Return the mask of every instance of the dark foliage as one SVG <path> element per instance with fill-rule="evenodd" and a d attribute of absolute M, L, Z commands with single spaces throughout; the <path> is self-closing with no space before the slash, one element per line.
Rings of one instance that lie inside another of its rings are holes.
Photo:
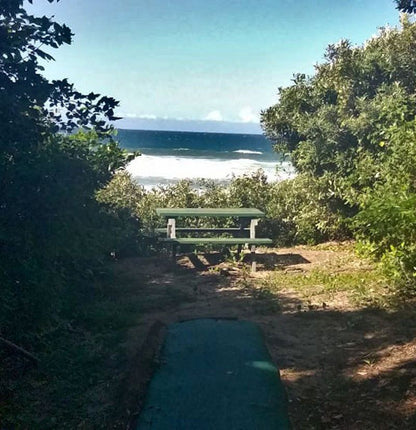
<path fill-rule="evenodd" d="M 56 323 L 64 310 L 70 313 L 73 300 L 80 295 L 92 296 L 94 275 L 99 272 L 104 256 L 118 249 L 130 220 L 123 219 L 122 213 L 110 212 L 95 200 L 95 192 L 111 178 L 115 170 L 123 166 L 129 158 L 113 140 L 113 131 L 108 121 L 116 119 L 113 112 L 118 102 L 112 98 L 93 93 L 81 94 L 66 80 L 50 82 L 43 77 L 39 59 L 53 60 L 49 50 L 71 43 L 72 34 L 68 27 L 54 22 L 52 18 L 30 16 L 23 7 L 23 1 L 2 0 L 0 4 L 0 294 L 0 334 L 33 348 L 33 335 L 39 336 L 44 328 Z"/>
<path fill-rule="evenodd" d="M 403 12 L 408 13 L 416 13 L 416 1 L 414 0 L 395 0 L 397 9 Z"/>

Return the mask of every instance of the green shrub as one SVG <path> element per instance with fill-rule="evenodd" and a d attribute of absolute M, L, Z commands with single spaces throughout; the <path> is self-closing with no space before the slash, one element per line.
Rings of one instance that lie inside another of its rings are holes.
<path fill-rule="evenodd" d="M 274 227 L 274 236 L 282 244 L 307 243 L 311 244 L 329 240 L 341 240 L 351 237 L 351 233 L 343 216 L 336 208 L 337 204 L 335 196 L 331 198 L 331 193 L 326 181 L 317 179 L 309 175 L 304 174 L 272 185 L 266 211 L 268 219 Z"/>
<path fill-rule="evenodd" d="M 139 218 L 142 232 L 147 235 L 156 227 L 164 225 L 164 220 L 156 215 L 155 208 L 160 207 L 255 207 L 265 212 L 267 217 L 259 222 L 259 236 L 270 237 L 282 244 L 305 243 L 317 243 L 324 240 L 349 238 L 351 234 L 342 215 L 336 212 L 336 202 L 327 197 L 330 192 L 323 181 L 318 181 L 309 175 L 301 175 L 295 178 L 277 183 L 269 183 L 263 172 L 259 171 L 252 174 L 234 177 L 227 186 L 205 180 L 193 181 L 184 180 L 174 184 L 147 191 L 133 181 L 127 172 L 119 172 L 108 185 L 97 193 L 98 200 L 114 207 L 127 209 L 134 216 Z M 188 226 L 219 226 L 225 223 L 231 224 L 231 220 L 205 219 L 188 219 L 182 221 Z"/>
<path fill-rule="evenodd" d="M 360 46 L 354 46 L 346 39 L 327 47 L 323 63 L 316 65 L 314 75 L 295 74 L 292 85 L 279 89 L 279 102 L 263 112 L 261 120 L 264 131 L 279 151 L 290 154 L 291 159 L 300 175 L 295 180 L 277 184 L 268 214 L 273 219 L 283 219 L 286 225 L 281 227 L 288 241 L 317 241 L 342 237 L 350 228 L 361 242 L 361 248 L 365 248 L 378 260 L 397 286 L 403 290 L 410 291 L 416 287 L 415 229 L 416 161 L 416 59 L 414 52 L 416 41 L 416 23 L 403 14 L 400 28 L 382 28 L 379 34 Z"/>
<path fill-rule="evenodd" d="M 408 293 L 415 293 L 416 277 L 416 193 L 408 189 L 408 187 L 397 184 L 386 184 L 378 186 L 364 202 L 361 210 L 354 219 L 354 223 L 357 230 L 357 236 L 362 242 L 361 249 L 370 255 L 379 260 L 384 271 L 402 290 Z"/>
<path fill-rule="evenodd" d="M 56 135 L 43 142 L 35 153 L 20 156 L 4 175 L 11 184 L 2 195 L 3 206 L 0 215 L 0 278 L 2 299 L 0 303 L 0 324 L 4 336 L 14 339 L 28 336 L 34 332 L 40 332 L 45 325 L 54 324 L 61 311 L 75 295 L 92 295 L 92 276 L 99 272 L 106 256 L 125 247 L 125 241 L 134 232 L 134 220 L 129 221 L 121 211 L 111 211 L 94 199 L 94 192 L 110 178 L 109 164 L 123 155 L 120 149 L 108 148 L 102 153 L 97 148 L 102 142 L 93 131 L 69 136 Z"/>

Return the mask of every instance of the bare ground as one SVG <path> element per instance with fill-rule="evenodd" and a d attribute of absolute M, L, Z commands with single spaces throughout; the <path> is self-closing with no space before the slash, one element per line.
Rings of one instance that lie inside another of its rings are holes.
<path fill-rule="evenodd" d="M 416 322 L 414 306 L 394 310 L 357 305 L 344 290 L 327 293 L 311 286 L 313 293 L 309 294 L 307 285 L 301 290 L 291 287 L 268 288 L 264 280 L 276 270 L 286 274 L 301 274 L 305 276 L 318 268 L 338 272 L 349 272 L 372 269 L 367 262 L 357 259 L 349 247 L 329 246 L 318 248 L 294 248 L 260 251 L 258 271 L 252 275 L 243 263 L 232 261 L 224 263 L 219 254 L 189 255 L 179 257 L 175 263 L 163 257 L 126 259 L 117 263 L 119 272 L 132 289 L 139 288 L 143 301 L 140 324 L 129 332 L 127 346 L 131 362 L 130 373 L 126 379 L 122 408 L 128 409 L 131 417 L 136 416 L 144 396 L 158 347 L 163 337 L 163 327 L 172 322 L 193 318 L 215 317 L 244 319 L 257 323 L 262 329 L 272 358 L 279 368 L 288 395 L 290 416 L 294 429 L 416 429 L 416 340 L 415 336 Z"/>

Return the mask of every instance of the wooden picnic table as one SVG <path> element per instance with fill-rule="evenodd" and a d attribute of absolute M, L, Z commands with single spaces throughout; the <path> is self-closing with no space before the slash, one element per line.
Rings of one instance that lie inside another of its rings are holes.
<path fill-rule="evenodd" d="M 238 253 L 241 253 L 241 246 L 245 244 L 251 245 L 252 265 L 252 271 L 256 271 L 255 250 L 256 245 L 262 245 L 271 244 L 272 240 L 268 238 L 256 238 L 256 227 L 260 218 L 266 217 L 264 213 L 258 209 L 254 208 L 157 208 L 156 213 L 160 216 L 167 218 L 167 228 L 157 229 L 158 233 L 166 233 L 166 237 L 159 239 L 166 243 L 172 244 L 172 252 L 174 259 L 176 256 L 176 248 L 181 245 L 198 244 L 207 244 L 238 245 Z M 177 227 L 176 222 L 177 218 L 185 218 L 187 217 L 238 218 L 238 227 L 216 228 L 185 228 Z M 197 234 L 206 232 L 217 234 L 230 233 L 234 237 L 177 237 L 177 233 L 188 233 Z M 243 236 L 249 232 L 249 237 Z"/>

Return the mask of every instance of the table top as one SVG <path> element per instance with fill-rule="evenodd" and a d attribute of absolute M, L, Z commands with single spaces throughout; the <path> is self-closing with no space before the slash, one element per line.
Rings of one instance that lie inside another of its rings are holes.
<path fill-rule="evenodd" d="M 255 208 L 157 208 L 156 213 L 161 216 L 170 217 L 192 216 L 201 217 L 230 217 L 253 218 L 260 218 L 266 216 L 263 212 Z"/>

